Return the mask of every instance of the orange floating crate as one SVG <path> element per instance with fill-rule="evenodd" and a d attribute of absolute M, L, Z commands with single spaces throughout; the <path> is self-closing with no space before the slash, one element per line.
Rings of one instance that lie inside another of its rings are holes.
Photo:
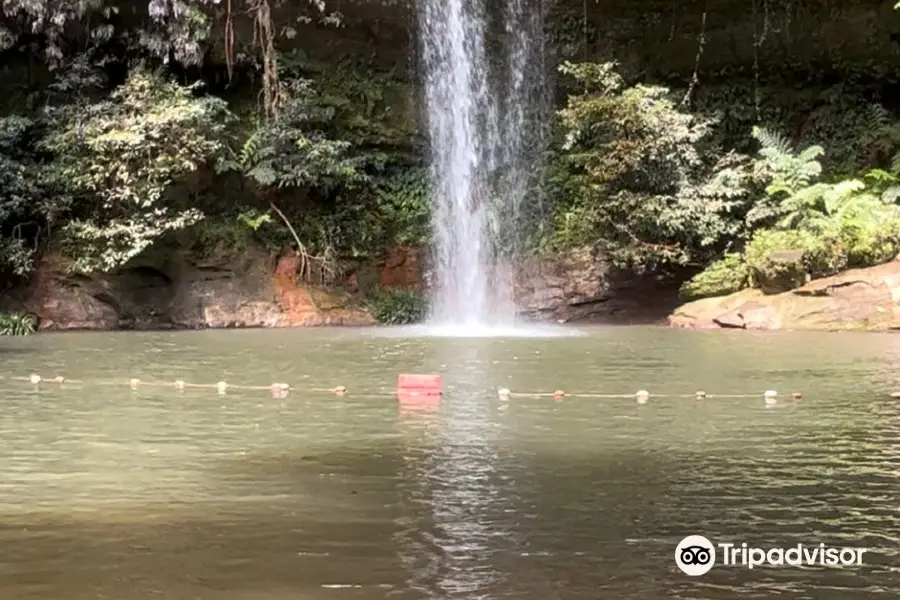
<path fill-rule="evenodd" d="M 435 374 L 399 374 L 397 382 L 397 393 L 407 395 L 420 395 L 437 396 L 442 395 L 442 376 Z"/>

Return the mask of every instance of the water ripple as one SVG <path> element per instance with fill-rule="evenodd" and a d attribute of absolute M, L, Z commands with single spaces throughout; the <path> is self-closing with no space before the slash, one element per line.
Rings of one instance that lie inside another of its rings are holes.
<path fill-rule="evenodd" d="M 658 330 L 621 329 L 566 339 L 446 340 L 375 338 L 362 331 L 246 332 L 118 336 L 40 336 L 19 342 L 35 350 L 14 364 L 23 372 L 80 369 L 82 378 L 128 372 L 151 380 L 177 371 L 189 379 L 215 381 L 227 372 L 254 381 L 282 380 L 349 386 L 347 398 L 298 394 L 278 401 L 260 395 L 114 391 L 107 388 L 41 389 L 0 381 L 0 586 L 11 600 L 190 598 L 209 600 L 373 598 L 517 600 L 521 598 L 726 600 L 780 596 L 818 600 L 862 600 L 900 595 L 900 402 L 884 396 L 884 374 L 900 352 L 894 337 L 719 337 Z M 698 533 L 715 540 L 771 547 L 821 543 L 870 549 L 860 568 L 715 568 L 705 577 L 687 578 L 673 564 L 674 547 L 684 535 Z M 699 388 L 725 393 L 778 388 L 804 390 L 803 402 L 781 401 L 772 409 L 759 399 L 660 400 L 639 406 L 630 400 L 520 398 L 502 403 L 493 392 L 499 381 L 515 389 L 655 390 L 677 394 Z M 449 390 L 440 406 L 407 407 L 390 398 L 353 395 L 352 390 L 387 389 L 400 371 L 442 371 Z"/>

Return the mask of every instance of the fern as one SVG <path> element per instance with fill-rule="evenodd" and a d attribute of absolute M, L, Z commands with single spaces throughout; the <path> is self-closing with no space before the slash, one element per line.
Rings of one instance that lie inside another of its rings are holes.
<path fill-rule="evenodd" d="M 882 192 L 881 197 L 883 202 L 886 203 L 896 204 L 900 198 L 900 185 L 890 185 Z"/>
<path fill-rule="evenodd" d="M 798 154 L 783 135 L 754 126 L 753 135 L 760 143 L 759 158 L 754 168 L 755 173 L 761 180 L 769 182 L 765 189 L 766 195 L 747 213 L 746 220 L 749 226 L 772 225 L 781 228 L 790 228 L 815 219 L 815 214 L 824 214 L 823 195 L 828 187 L 824 184 L 815 184 L 823 171 L 819 159 L 824 153 L 822 146 L 809 146 Z"/>
<path fill-rule="evenodd" d="M 803 188 L 808 186 L 821 175 L 822 169 L 819 158 L 824 155 L 824 149 L 820 146 L 811 146 L 796 154 L 790 143 L 782 135 L 754 126 L 753 135 L 760 143 L 762 147 L 758 154 L 763 158 L 757 165 L 757 169 L 761 174 L 769 177 L 771 181 L 766 192 L 773 196 L 779 193 L 793 194 Z"/>
<path fill-rule="evenodd" d="M 900 175 L 900 153 L 895 153 L 892 157 L 890 167 L 890 172 L 895 175 Z"/>
<path fill-rule="evenodd" d="M 261 136 L 259 131 L 254 131 L 243 145 L 240 151 L 238 161 L 242 170 L 246 170 L 250 165 L 259 160 L 261 141 Z"/>
<path fill-rule="evenodd" d="M 788 139 L 778 132 L 773 132 L 755 125 L 752 130 L 752 137 L 756 139 L 762 146 L 761 154 L 765 151 L 773 151 L 779 155 L 791 155 L 794 151 L 793 146 Z"/>
<path fill-rule="evenodd" d="M 893 120 L 889 112 L 884 107 L 879 104 L 873 104 L 868 107 L 867 122 L 868 130 L 872 132 L 882 132 L 893 125 Z"/>
<path fill-rule="evenodd" d="M 0 336 L 25 336 L 34 333 L 36 329 L 36 323 L 32 315 L 23 313 L 0 313 Z"/>

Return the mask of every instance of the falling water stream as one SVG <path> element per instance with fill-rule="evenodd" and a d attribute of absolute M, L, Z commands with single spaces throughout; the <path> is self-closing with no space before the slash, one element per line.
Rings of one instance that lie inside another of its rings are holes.
<path fill-rule="evenodd" d="M 469 335 L 487 331 L 509 330 L 517 323 L 513 290 L 514 255 L 519 248 L 520 217 L 537 157 L 535 117 L 546 88 L 543 75 L 543 11 L 520 0 L 506 0 L 501 15 L 489 14 L 485 0 L 425 0 L 419 15 L 425 77 L 425 96 L 435 190 L 433 221 L 435 237 L 435 280 L 430 324 L 458 335 Z M 501 40 L 498 49 L 487 42 Z"/>

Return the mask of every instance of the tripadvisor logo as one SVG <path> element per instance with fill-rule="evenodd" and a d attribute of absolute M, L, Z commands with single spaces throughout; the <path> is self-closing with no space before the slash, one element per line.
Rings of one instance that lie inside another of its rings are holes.
<path fill-rule="evenodd" d="M 676 549 L 675 558 L 677 566 L 686 574 L 690 576 L 697 576 L 705 574 L 711 570 L 715 563 L 715 549 L 712 543 L 705 536 L 695 535 L 690 535 L 681 540 Z"/>
<path fill-rule="evenodd" d="M 812 545 L 801 544 L 788 548 L 762 548 L 752 547 L 747 544 L 723 543 L 713 544 L 708 538 L 698 535 L 691 535 L 682 539 L 676 547 L 675 560 L 679 569 L 689 576 L 698 576 L 706 574 L 715 566 L 718 557 L 720 564 L 724 566 L 739 566 L 751 569 L 760 566 L 856 566 L 862 565 L 862 558 L 867 549 L 846 547 L 842 548 L 829 547 L 824 544 Z"/>

